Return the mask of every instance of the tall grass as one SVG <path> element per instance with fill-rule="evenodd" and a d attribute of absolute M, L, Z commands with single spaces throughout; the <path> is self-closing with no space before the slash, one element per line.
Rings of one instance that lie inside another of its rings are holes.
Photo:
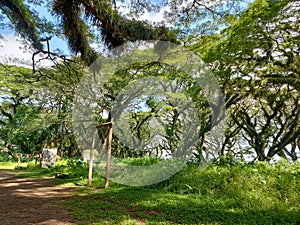
<path fill-rule="evenodd" d="M 251 164 L 226 159 L 222 159 L 203 168 L 195 164 L 188 164 L 172 177 L 159 183 L 143 187 L 128 187 L 112 183 L 110 188 L 94 192 L 93 188 L 81 189 L 74 200 L 65 203 L 75 218 L 81 220 L 83 224 L 138 224 L 140 220 L 148 224 L 257 224 L 300 224 L 300 163 L 291 164 L 284 160 L 278 163 L 271 165 L 266 162 L 258 162 Z M 86 185 L 88 166 L 79 159 L 58 160 L 56 167 L 47 169 L 29 168 L 34 174 L 44 175 L 53 175 L 57 173 L 63 173 L 69 175 L 64 179 L 57 179 L 63 183 L 72 183 Z M 159 162 L 154 159 L 148 158 L 140 159 L 127 159 L 122 162 L 138 166 L 150 165 Z M 103 187 L 103 178 L 94 172 L 93 184 L 94 188 Z"/>
<path fill-rule="evenodd" d="M 227 160 L 221 160 L 202 168 L 194 164 L 189 164 L 171 178 L 159 183 L 144 187 L 128 187 L 114 184 L 109 188 L 95 193 L 89 189 L 84 196 L 79 196 L 73 201 L 66 203 L 76 218 L 81 219 L 83 224 L 127 224 L 128 220 L 131 224 L 138 224 L 141 220 L 148 224 L 224 224 L 228 225 L 235 224 L 292 224 L 297 225 L 300 221 L 300 167 L 298 163 L 292 165 L 285 161 L 272 165 L 265 162 L 259 162 L 252 164 Z M 152 161 L 144 162 L 140 159 L 133 161 L 134 165 L 148 165 Z"/>

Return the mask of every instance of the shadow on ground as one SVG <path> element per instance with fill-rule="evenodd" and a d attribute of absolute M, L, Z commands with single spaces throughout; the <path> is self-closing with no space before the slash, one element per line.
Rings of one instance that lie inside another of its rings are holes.
<path fill-rule="evenodd" d="M 227 196 L 208 196 L 196 194 L 182 195 L 165 192 L 163 193 L 157 190 L 125 187 L 126 188 L 115 188 L 104 190 L 100 190 L 96 193 L 80 194 L 77 197 L 66 203 L 66 205 L 71 205 L 74 214 L 77 218 L 88 222 L 84 224 L 184 224 L 221 224 L 225 225 L 242 224 L 259 224 L 263 225 L 284 224 L 300 224 L 300 212 L 296 210 L 290 211 L 277 208 L 255 209 L 253 205 L 248 208 L 245 204 L 246 200 L 242 202 L 238 199 L 234 199 Z M 259 202 L 253 203 L 248 204 L 260 204 Z"/>
<path fill-rule="evenodd" d="M 16 172 L 7 170 L 0 170 L 0 197 L 1 201 L 0 208 L 0 220 L 2 225 L 27 224 L 48 224 L 63 225 L 72 224 L 76 222 L 69 214 L 69 212 L 62 207 L 60 203 L 62 202 L 71 200 L 73 188 L 67 188 L 65 187 L 52 185 L 51 182 L 54 178 L 24 178 L 16 177 Z"/>

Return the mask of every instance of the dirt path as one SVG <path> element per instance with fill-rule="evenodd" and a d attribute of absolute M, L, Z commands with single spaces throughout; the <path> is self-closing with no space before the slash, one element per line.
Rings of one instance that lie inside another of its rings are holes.
<path fill-rule="evenodd" d="M 75 224 L 75 220 L 70 218 L 69 213 L 58 203 L 72 197 L 72 188 L 68 188 L 59 186 L 54 186 L 49 182 L 55 178 L 20 178 L 13 176 L 12 172 L 0 170 L 0 225 L 14 225 L 16 224 L 21 225 L 25 224 L 54 225 L 64 225 Z"/>

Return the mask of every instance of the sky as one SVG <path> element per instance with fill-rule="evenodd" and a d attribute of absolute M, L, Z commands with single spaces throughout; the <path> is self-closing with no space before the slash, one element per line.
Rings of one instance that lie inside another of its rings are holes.
<path fill-rule="evenodd" d="M 15 33 L 14 29 L 4 28 L 5 29 L 0 28 L 0 63 L 7 64 L 22 66 L 30 68 L 32 65 L 32 54 L 36 51 L 25 44 L 23 39 Z M 50 46 L 52 50 L 56 49 L 60 49 L 64 55 L 69 56 L 72 54 L 69 50 L 67 42 L 57 37 L 52 37 L 50 42 Z M 142 19 L 151 21 L 156 22 L 161 22 L 163 19 L 163 12 L 162 10 L 158 13 L 146 13 L 140 18 Z M 53 22 L 57 24 L 57 20 L 49 13 L 45 7 L 39 7 L 34 9 L 39 12 L 39 17 L 44 17 Z M 38 66 L 49 66 L 53 65 L 50 60 L 43 60 Z M 130 9 L 122 8 L 123 13 L 127 13 Z M 101 46 L 98 48 L 101 49 Z M 97 47 L 98 46 L 92 46 Z"/>
<path fill-rule="evenodd" d="M 32 55 L 35 49 L 31 49 L 24 45 L 24 40 L 17 35 L 14 30 L 8 28 L 4 29 L 0 30 L 0 63 L 18 65 L 20 66 L 31 67 L 32 61 Z M 50 44 L 51 50 L 60 49 L 64 55 L 68 56 L 72 55 L 68 48 L 67 42 L 57 37 L 52 37 Z M 153 22 L 160 22 L 164 21 L 164 17 L 163 12 L 169 9 L 163 6 L 158 13 L 147 12 L 138 19 L 147 20 Z M 57 19 L 50 14 L 45 7 L 38 7 L 34 9 L 39 12 L 39 16 L 55 23 L 58 23 Z M 131 0 L 126 0 L 121 3 L 121 1 L 117 1 L 117 6 L 121 8 L 119 10 L 123 14 L 129 13 L 130 9 L 130 4 Z M 49 60 L 43 60 L 39 66 L 49 66 L 53 63 Z M 155 4 L 160 4 L 163 0 L 154 0 Z M 103 46 L 92 46 L 96 49 L 103 49 Z"/>
<path fill-rule="evenodd" d="M 7 28 L 0 28 L 0 62 L 5 64 L 9 64 L 27 67 L 32 67 L 32 54 L 36 51 L 30 47 L 30 44 L 18 35 L 13 29 Z M 56 37 L 53 37 L 51 40 L 50 45 L 53 50 L 58 48 L 63 51 L 65 55 L 70 55 L 66 41 L 63 40 Z M 45 17 L 53 21 L 55 20 L 47 11 L 47 9 L 43 7 L 39 7 L 38 10 L 41 17 Z M 45 60 L 38 65 L 40 66 L 50 66 L 53 64 L 49 60 Z M 9 20 L 4 20 L 5 22 Z"/>

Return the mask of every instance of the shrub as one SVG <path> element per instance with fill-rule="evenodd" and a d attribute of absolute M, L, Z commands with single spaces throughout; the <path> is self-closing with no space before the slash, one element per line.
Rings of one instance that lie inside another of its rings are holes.
<path fill-rule="evenodd" d="M 240 199 L 243 202 L 251 205 L 258 202 L 263 206 L 275 204 L 282 205 L 283 201 L 286 206 L 291 205 L 297 205 L 300 201 L 300 163 L 291 164 L 285 161 L 281 161 L 273 166 L 266 162 L 258 162 L 253 164 L 249 164 L 244 162 L 231 162 L 228 164 L 223 162 L 214 163 L 202 169 L 201 169 L 195 164 L 186 165 L 182 170 L 170 178 L 160 183 L 149 186 L 152 188 L 159 189 L 182 194 L 193 194 L 226 196 L 232 198 Z"/>
<path fill-rule="evenodd" d="M 129 165 L 136 166 L 146 166 L 155 164 L 161 161 L 160 159 L 151 157 L 141 157 L 139 158 L 129 158 L 123 159 L 121 160 L 124 164 L 125 163 Z"/>
<path fill-rule="evenodd" d="M 0 151 L 0 162 L 7 162 L 15 160 L 12 155 L 11 156 L 8 152 Z"/>
<path fill-rule="evenodd" d="M 83 162 L 81 159 L 68 159 L 64 160 L 61 160 L 57 162 L 56 166 L 50 169 L 54 174 L 63 174 L 64 176 L 64 178 L 87 178 L 88 174 L 88 164 Z"/>

